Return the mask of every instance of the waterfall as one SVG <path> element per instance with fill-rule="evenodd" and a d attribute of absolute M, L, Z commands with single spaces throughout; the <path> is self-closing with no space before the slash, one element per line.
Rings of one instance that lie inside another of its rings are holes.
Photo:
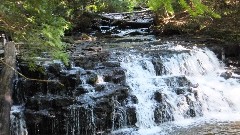
<path fill-rule="evenodd" d="M 151 79 L 155 74 L 153 64 L 152 64 L 150 59 L 144 58 L 143 57 L 129 54 L 129 56 L 124 59 L 122 63 L 122 67 L 126 69 L 127 69 L 127 83 L 131 88 L 134 96 L 135 94 L 138 99 L 137 112 L 138 121 L 137 124 L 138 127 L 149 127 L 154 126 L 154 116 L 153 111 L 148 111 L 154 109 L 155 103 L 153 100 L 150 100 L 154 91 L 158 90 L 159 88 L 154 85 Z"/>
<path fill-rule="evenodd" d="M 28 135 L 28 132 L 27 132 L 25 120 L 23 116 L 23 107 L 21 106 L 12 106 L 11 109 L 11 117 L 10 115 L 11 123 L 11 135 Z"/>
<path fill-rule="evenodd" d="M 174 134 L 173 132 L 178 132 L 181 126 L 203 125 L 207 122 L 232 121 L 240 121 L 240 97 L 239 99 L 240 76 L 233 73 L 225 69 L 224 65 L 220 62 L 212 51 L 206 48 L 189 45 L 182 46 L 171 42 L 166 44 L 154 45 L 150 42 L 145 45 L 137 45 L 130 48 L 119 48 L 111 50 L 110 54 L 105 60 L 99 59 L 99 56 L 94 56 L 94 62 L 86 58 L 85 60 L 79 59 L 79 61 L 91 62 L 92 69 L 86 69 L 73 65 L 70 67 L 64 67 L 60 62 L 56 61 L 52 63 L 48 62 L 45 66 L 47 74 L 27 71 L 25 66 L 21 67 L 25 74 L 29 72 L 30 76 L 59 80 L 65 86 L 55 83 L 41 83 L 33 81 L 28 81 L 20 78 L 16 83 L 13 96 L 14 102 L 11 113 L 11 134 L 16 135 L 39 134 L 64 134 L 68 135 L 87 134 L 109 134 L 122 135 L 126 134 L 137 135 L 145 135 Z"/>
<path fill-rule="evenodd" d="M 144 129 L 154 130 L 155 126 L 159 126 L 165 122 L 177 122 L 181 123 L 185 120 L 201 119 L 230 120 L 231 114 L 239 114 L 240 110 L 240 98 L 238 98 L 240 93 L 239 89 L 240 85 L 237 74 L 232 78 L 225 78 L 220 75 L 225 71 L 224 66 L 217 58 L 213 52 L 206 48 L 190 47 L 184 47 L 180 45 L 175 45 L 167 44 L 169 47 L 163 47 L 165 44 L 146 49 L 144 51 L 132 50 L 129 54 L 121 52 L 125 55 L 120 58 L 121 66 L 126 69 L 127 81 L 126 79 L 127 84 L 131 89 L 132 94 L 137 96 L 138 102 L 139 103 L 133 104 L 136 108 L 137 118 L 136 126 L 140 129 L 139 132 Z M 144 130 L 143 134 L 147 134 L 147 130 Z"/>

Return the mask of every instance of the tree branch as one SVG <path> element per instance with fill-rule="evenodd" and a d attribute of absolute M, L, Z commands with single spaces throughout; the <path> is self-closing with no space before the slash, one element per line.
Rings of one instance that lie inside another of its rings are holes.
<path fill-rule="evenodd" d="M 19 75 L 23 77 L 24 79 L 32 81 L 43 82 L 47 82 L 45 83 L 51 82 L 55 82 L 61 85 L 62 86 L 63 86 L 65 85 L 60 82 L 58 81 L 60 80 L 45 80 L 39 79 L 29 78 L 24 75 L 18 71 L 14 68 L 9 65 L 2 60 L 4 59 L 0 59 L 0 63 L 1 62 L 5 65 L 10 68 L 14 71 Z"/>

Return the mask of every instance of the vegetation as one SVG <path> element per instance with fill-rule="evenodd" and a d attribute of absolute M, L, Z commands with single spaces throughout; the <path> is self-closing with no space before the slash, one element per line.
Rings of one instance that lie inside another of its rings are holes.
<path fill-rule="evenodd" d="M 189 34 L 209 36 L 215 38 L 228 42 L 240 42 L 240 30 L 238 29 L 240 26 L 239 24 L 240 2 L 236 0 L 180 0 L 174 1 L 176 0 L 169 0 L 165 1 L 161 0 L 149 0 L 149 4 L 151 8 L 156 12 L 156 16 L 155 20 L 156 30 L 163 35 L 167 34 L 170 30 L 179 33 L 185 34 Z"/>
<path fill-rule="evenodd" d="M 1 10 L 0 11 L 0 30 L 7 32 L 11 37 L 13 41 L 19 42 L 23 42 L 27 48 L 27 53 L 23 55 L 30 60 L 29 58 L 33 58 L 40 55 L 38 54 L 44 51 L 48 52 L 54 57 L 62 60 L 67 63 L 67 54 L 63 52 L 65 45 L 61 42 L 61 38 L 64 34 L 64 31 L 69 28 L 69 23 L 62 16 L 65 12 L 59 12 L 65 5 L 64 1 L 54 0 L 50 1 L 46 0 L 37 0 L 39 1 L 31 0 L 26 0 L 22 1 L 18 0 L 2 0 L 0 6 Z"/>
<path fill-rule="evenodd" d="M 168 14 L 172 15 L 177 12 L 188 11 L 189 14 L 193 16 L 205 15 L 212 16 L 216 18 L 220 18 L 220 17 L 217 13 L 213 12 L 213 10 L 209 7 L 205 5 L 202 1 L 203 0 L 149 0 L 148 4 L 150 8 L 151 8 L 156 11 L 157 11 L 161 14 Z"/>
<path fill-rule="evenodd" d="M 24 55 L 26 59 L 31 60 L 42 52 L 48 52 L 54 58 L 63 60 L 66 63 L 68 63 L 68 56 L 65 52 L 66 45 L 61 41 L 65 31 L 70 28 L 78 27 L 78 21 L 81 20 L 85 21 L 82 15 L 85 12 L 95 13 L 102 12 L 114 12 L 131 11 L 135 7 L 149 7 L 156 12 L 156 25 L 161 26 L 157 28 L 162 30 L 162 26 L 167 24 L 162 20 L 170 17 L 170 19 L 174 18 L 180 21 L 178 15 L 182 13 L 187 13 L 190 24 L 190 29 L 192 29 L 191 25 L 194 24 L 194 29 L 196 24 L 198 24 L 197 30 L 207 30 L 213 21 L 211 20 L 219 20 L 220 16 L 225 18 L 231 16 L 236 18 L 239 13 L 239 2 L 236 0 L 212 0 L 214 1 L 206 0 L 79 0 L 30 0 L 2 0 L 0 7 L 0 31 L 6 32 L 14 42 L 23 42 L 28 51 Z M 238 33 L 237 29 L 230 29 L 237 33 Z M 172 24 L 170 27 L 174 27 Z"/>
<path fill-rule="evenodd" d="M 239 43 L 240 41 L 240 28 L 239 30 L 240 25 L 239 20 L 240 22 L 240 15 L 239 17 L 240 11 L 240 1 L 236 0 L 212 0 L 214 1 L 209 1 L 208 5 L 212 5 L 212 6 L 221 16 L 221 18 L 219 19 L 214 19 L 200 32 L 205 35 L 209 35 L 212 37 L 217 38 L 224 41 L 228 42 L 232 42 Z"/>

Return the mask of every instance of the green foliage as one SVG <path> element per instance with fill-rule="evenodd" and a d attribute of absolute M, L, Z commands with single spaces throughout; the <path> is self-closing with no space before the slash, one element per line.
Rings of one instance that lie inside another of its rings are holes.
<path fill-rule="evenodd" d="M 203 15 L 205 14 L 211 16 L 215 18 L 220 18 L 220 15 L 216 13 L 207 6 L 203 4 L 200 0 L 192 0 L 192 2 L 190 6 L 185 0 L 179 0 L 179 4 L 185 9 L 193 16 Z"/>
<path fill-rule="evenodd" d="M 173 0 L 149 0 L 148 4 L 151 9 L 156 11 L 160 9 L 163 9 L 167 12 L 171 14 L 175 13 L 174 12 L 173 5 Z"/>
<path fill-rule="evenodd" d="M 148 4 L 151 9 L 157 11 L 158 11 L 162 9 L 166 12 L 171 14 L 172 15 L 180 9 L 188 11 L 190 15 L 194 16 L 193 17 L 202 15 L 206 15 L 211 16 L 215 18 L 220 18 L 220 15 L 216 13 L 207 6 L 202 3 L 202 0 L 167 0 L 149 0 Z"/>
<path fill-rule="evenodd" d="M 131 11 L 133 8 L 137 3 L 137 1 L 135 0 L 95 0 L 94 2 L 94 6 L 95 5 L 98 12 L 118 12 L 127 11 Z"/>
<path fill-rule="evenodd" d="M 67 56 L 64 52 L 65 46 L 62 42 L 61 39 L 64 34 L 64 31 L 70 27 L 70 23 L 66 21 L 64 17 L 67 17 L 67 11 L 66 4 L 64 0 L 37 0 L 39 1 L 33 0 L 26 0 L 22 1 L 12 0 L 2 0 L 0 7 L 3 10 L 0 10 L 0 30 L 6 31 L 6 32 L 10 33 L 12 39 L 17 42 L 25 42 L 28 52 L 24 54 L 25 59 L 30 59 L 35 56 L 42 52 L 47 52 L 55 58 L 60 59 L 67 63 Z"/>

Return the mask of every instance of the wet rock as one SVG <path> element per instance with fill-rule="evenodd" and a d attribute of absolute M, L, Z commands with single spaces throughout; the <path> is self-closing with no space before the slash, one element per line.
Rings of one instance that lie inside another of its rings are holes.
<path fill-rule="evenodd" d="M 175 28 L 172 24 L 172 26 L 166 26 L 162 31 L 160 34 L 166 36 L 180 35 L 180 34 L 184 33 L 182 30 L 176 27 Z"/>
<path fill-rule="evenodd" d="M 86 75 L 87 73 L 87 71 L 80 67 L 71 67 L 70 71 L 73 73 L 78 74 L 80 73 L 80 75 Z"/>
<path fill-rule="evenodd" d="M 97 128 L 102 130 L 105 129 L 118 129 L 128 125 L 134 126 L 137 120 L 136 117 L 136 112 L 135 108 L 129 107 L 126 108 L 120 105 L 123 104 L 125 99 L 127 98 L 124 93 L 127 93 L 122 91 L 125 91 L 123 90 L 118 89 L 112 93 L 110 93 L 101 98 L 98 98 L 95 105 L 93 110 L 95 113 L 96 118 L 95 116 L 96 123 L 95 123 Z"/>
<path fill-rule="evenodd" d="M 127 100 L 127 98 L 129 94 L 129 88 L 127 87 L 122 87 L 118 88 L 113 94 L 115 94 L 111 96 L 116 96 L 116 100 L 120 102 L 121 104 L 126 98 Z"/>
<path fill-rule="evenodd" d="M 95 85 L 97 83 L 98 77 L 96 73 L 92 72 L 87 72 L 87 77 L 86 81 L 88 84 Z"/>
<path fill-rule="evenodd" d="M 87 59 L 83 58 L 85 59 L 80 58 L 80 60 L 79 58 L 77 62 L 76 60 L 76 65 L 81 66 L 86 69 L 93 69 L 95 66 L 95 62 L 91 59 Z"/>
<path fill-rule="evenodd" d="M 55 76 L 59 76 L 61 71 L 63 70 L 63 65 L 60 63 L 53 63 L 47 66 L 47 70 L 49 73 L 53 73 Z"/>
<path fill-rule="evenodd" d="M 40 102 L 37 100 L 32 99 L 28 99 L 25 106 L 30 109 L 37 110 L 39 110 L 39 106 Z"/>
<path fill-rule="evenodd" d="M 112 79 L 113 82 L 117 84 L 124 84 L 126 79 L 125 75 L 115 75 Z"/>
<path fill-rule="evenodd" d="M 190 91 L 190 88 L 188 87 L 178 87 L 173 90 L 175 91 L 177 95 L 179 95 L 183 94 L 183 95 Z"/>
<path fill-rule="evenodd" d="M 42 79 L 46 78 L 45 73 L 46 72 L 39 72 L 39 70 L 30 70 L 30 68 L 29 68 L 27 63 L 23 62 L 22 63 L 20 59 L 20 62 L 18 66 L 19 69 L 22 74 L 29 78 Z M 37 65 L 36 69 L 45 69 L 42 67 Z"/>
<path fill-rule="evenodd" d="M 174 119 L 172 112 L 170 109 L 167 104 L 158 104 L 158 105 L 154 111 L 154 115 L 155 121 L 157 124 L 160 124 L 164 122 L 173 121 Z"/>
<path fill-rule="evenodd" d="M 64 95 L 66 92 L 66 87 L 65 87 L 61 84 L 59 84 L 61 83 L 57 81 L 57 80 L 56 78 L 56 82 L 51 82 L 47 83 L 47 92 L 53 94 L 60 95 Z"/>
<path fill-rule="evenodd" d="M 225 62 L 226 66 L 231 67 L 239 67 L 240 65 L 240 58 L 239 60 L 240 57 L 229 57 L 227 58 L 226 58 L 224 62 Z"/>
<path fill-rule="evenodd" d="M 41 110 L 55 109 L 57 110 L 70 105 L 73 104 L 74 100 L 73 98 L 65 96 L 46 95 L 44 95 L 40 93 L 38 95 L 31 97 L 33 98 L 28 99 L 26 103 L 26 107 L 29 109 L 40 111 Z"/>
<path fill-rule="evenodd" d="M 79 86 L 77 85 L 81 84 L 80 77 L 80 72 L 74 70 L 74 72 L 70 71 L 67 71 L 61 72 L 59 79 L 61 83 L 62 82 L 66 88 L 74 89 L 74 87 Z"/>
<path fill-rule="evenodd" d="M 119 85 L 111 83 L 107 83 L 105 86 L 105 88 L 103 92 L 99 92 L 97 93 L 93 96 L 92 97 L 96 103 L 97 103 L 103 99 L 113 100 L 117 101 L 121 105 L 126 103 L 129 99 L 129 88 L 124 86 Z"/>
<path fill-rule="evenodd" d="M 124 107 L 115 107 L 113 113 L 112 117 L 113 119 L 113 125 L 112 129 L 116 130 L 121 128 L 125 126 L 126 126 L 126 121 L 127 123 L 126 119 L 127 115 L 126 116 L 126 111 Z"/>
<path fill-rule="evenodd" d="M 102 51 L 102 47 L 86 47 L 88 48 L 84 48 L 81 50 L 89 51 L 98 52 Z"/>
<path fill-rule="evenodd" d="M 111 69 L 107 69 L 103 71 L 103 80 L 106 82 L 111 82 L 117 84 L 125 84 L 126 82 L 126 77 L 124 69 L 120 67 L 114 67 Z"/>
<path fill-rule="evenodd" d="M 24 114 L 25 115 L 25 119 L 27 119 L 26 124 L 28 132 L 28 134 L 34 134 L 45 135 L 50 134 L 54 135 L 61 134 L 66 134 L 64 127 L 64 125 L 63 116 L 57 116 L 60 114 L 56 114 L 52 112 L 45 111 L 41 111 L 35 112 L 37 111 L 26 110 Z M 58 113 L 60 113 L 59 111 Z"/>
<path fill-rule="evenodd" d="M 152 63 L 154 66 L 155 71 L 157 76 L 162 75 L 162 71 L 163 67 L 162 63 L 160 59 L 154 59 L 153 58 Z"/>
<path fill-rule="evenodd" d="M 96 121 L 96 127 L 99 127 L 97 128 L 104 130 L 102 129 L 107 129 L 112 128 L 112 120 L 111 116 L 113 108 L 111 99 L 104 98 L 99 101 L 98 101 L 96 105 L 93 109 L 93 110 L 95 113 L 96 119 L 95 117 Z"/>
<path fill-rule="evenodd" d="M 172 77 L 164 78 L 164 80 L 168 86 L 177 87 L 187 87 L 192 83 L 184 76 L 174 76 Z"/>
<path fill-rule="evenodd" d="M 103 74 L 103 78 L 104 82 L 111 82 L 112 80 L 112 76 L 113 78 L 114 74 L 112 70 L 105 70 Z"/>
<path fill-rule="evenodd" d="M 129 95 L 128 97 L 127 104 L 137 104 L 138 102 L 138 100 L 136 96 L 134 95 Z"/>
<path fill-rule="evenodd" d="M 136 108 L 134 107 L 128 107 L 126 110 L 127 121 L 127 125 L 132 126 L 134 127 L 137 122 Z"/>
<path fill-rule="evenodd" d="M 162 97 L 163 99 L 162 94 L 163 93 L 161 93 L 157 91 L 157 92 L 154 93 L 154 98 L 157 102 L 161 103 L 162 101 Z"/>
<path fill-rule="evenodd" d="M 97 84 L 95 87 L 95 91 L 100 92 L 104 91 L 106 87 L 105 84 Z"/>
<path fill-rule="evenodd" d="M 236 68 L 231 69 L 233 73 L 240 75 L 240 67 L 234 67 Z"/>
<path fill-rule="evenodd" d="M 42 125 L 44 121 L 48 118 L 50 118 L 50 119 L 55 117 L 55 114 L 53 112 L 45 110 L 35 111 L 28 109 L 26 109 L 24 113 L 26 118 L 28 119 L 27 124 L 38 124 L 42 123 Z M 47 124 L 46 122 L 45 124 Z M 29 127 L 31 127 L 30 125 Z"/>
<path fill-rule="evenodd" d="M 114 61 L 105 61 L 107 62 L 103 62 L 103 65 L 107 67 L 120 67 L 120 62 Z"/>
<path fill-rule="evenodd" d="M 74 103 L 74 99 L 72 97 L 68 97 L 64 96 L 65 97 L 61 96 L 58 96 L 54 98 L 53 101 L 52 105 L 54 109 L 58 110 L 60 108 L 66 107 L 72 105 Z"/>
<path fill-rule="evenodd" d="M 196 115 L 195 110 L 191 108 L 191 110 L 190 108 L 187 112 L 187 115 L 191 117 L 196 117 Z"/>
<path fill-rule="evenodd" d="M 109 54 L 108 52 L 98 52 L 93 54 L 83 55 L 75 56 L 74 59 L 75 65 L 81 67 L 85 69 L 90 69 L 88 70 L 95 69 L 95 65 L 96 67 L 100 61 L 101 62 L 107 61 Z"/>
<path fill-rule="evenodd" d="M 232 77 L 232 72 L 228 71 L 227 71 L 223 73 L 222 72 L 220 76 L 224 78 L 224 79 L 228 79 Z"/>
<path fill-rule="evenodd" d="M 193 85 L 191 82 L 190 87 L 195 88 L 196 88 L 200 85 L 198 83 L 194 84 Z"/>
<path fill-rule="evenodd" d="M 24 97 L 26 98 L 30 98 L 35 95 L 35 94 L 40 92 L 41 93 L 47 93 L 48 91 L 47 92 L 47 87 L 46 83 L 36 82 L 37 81 L 32 81 L 21 79 L 20 81 L 21 84 L 18 85 L 20 90 L 22 90 L 23 93 L 24 91 Z"/>
<path fill-rule="evenodd" d="M 69 49 L 72 55 L 72 59 L 75 64 L 68 67 L 67 68 L 60 63 L 45 63 L 47 73 L 43 74 L 36 73 L 32 74 L 32 78 L 42 78 L 55 80 L 59 80 L 64 86 L 61 86 L 58 82 L 40 83 L 32 82 L 29 84 L 23 84 L 23 89 L 26 88 L 29 93 L 27 93 L 26 110 L 25 112 L 27 121 L 27 127 L 29 130 L 29 134 L 51 134 L 55 135 L 62 134 L 93 134 L 110 133 L 114 129 L 119 129 L 125 127 L 134 127 L 137 122 L 136 109 L 133 104 L 137 104 L 138 100 L 137 97 L 129 93 L 130 89 L 126 85 L 126 79 L 125 70 L 121 67 L 119 62 L 115 59 L 109 59 L 109 52 L 105 51 L 99 44 L 89 43 L 82 47 L 80 43 L 71 46 Z M 116 33 L 120 30 L 107 27 L 102 27 L 102 30 L 110 31 L 110 33 Z M 138 30 L 128 33 L 131 35 L 145 34 L 146 31 L 139 32 Z M 105 82 L 97 82 L 98 76 L 102 76 L 104 81 Z M 141 38 L 139 41 L 143 41 Z M 132 41 L 136 40 L 130 39 Z"/>
<path fill-rule="evenodd" d="M 114 83 L 121 84 L 125 84 L 126 83 L 126 79 L 125 70 L 122 68 L 116 68 L 116 70 L 115 68 L 113 72 L 114 76 L 112 79 Z"/>
<path fill-rule="evenodd" d="M 78 86 L 77 86 L 75 90 L 75 94 L 73 95 L 78 96 L 79 96 L 86 93 L 91 92 L 95 91 L 94 90 L 94 89 L 91 85 L 87 84 L 82 84 Z"/>
<path fill-rule="evenodd" d="M 101 28 L 99 28 L 102 33 L 107 33 L 111 31 L 111 27 L 109 26 L 105 26 L 107 25 L 103 26 L 105 25 L 101 26 L 99 27 Z"/>
<path fill-rule="evenodd" d="M 143 35 L 144 35 L 144 33 L 140 31 L 133 31 L 129 33 L 130 36 Z"/>
<path fill-rule="evenodd" d="M 236 44 L 231 44 L 229 45 L 225 45 L 224 48 L 225 56 L 228 57 L 240 57 L 240 45 Z"/>
<path fill-rule="evenodd" d="M 79 135 L 88 133 L 89 134 L 94 134 L 96 131 L 96 125 L 95 116 L 93 116 L 93 110 L 92 106 L 83 106 L 73 105 L 66 109 L 65 118 L 66 125 L 64 126 L 65 128 L 65 132 L 68 132 L 65 134 L 79 134 Z"/>

